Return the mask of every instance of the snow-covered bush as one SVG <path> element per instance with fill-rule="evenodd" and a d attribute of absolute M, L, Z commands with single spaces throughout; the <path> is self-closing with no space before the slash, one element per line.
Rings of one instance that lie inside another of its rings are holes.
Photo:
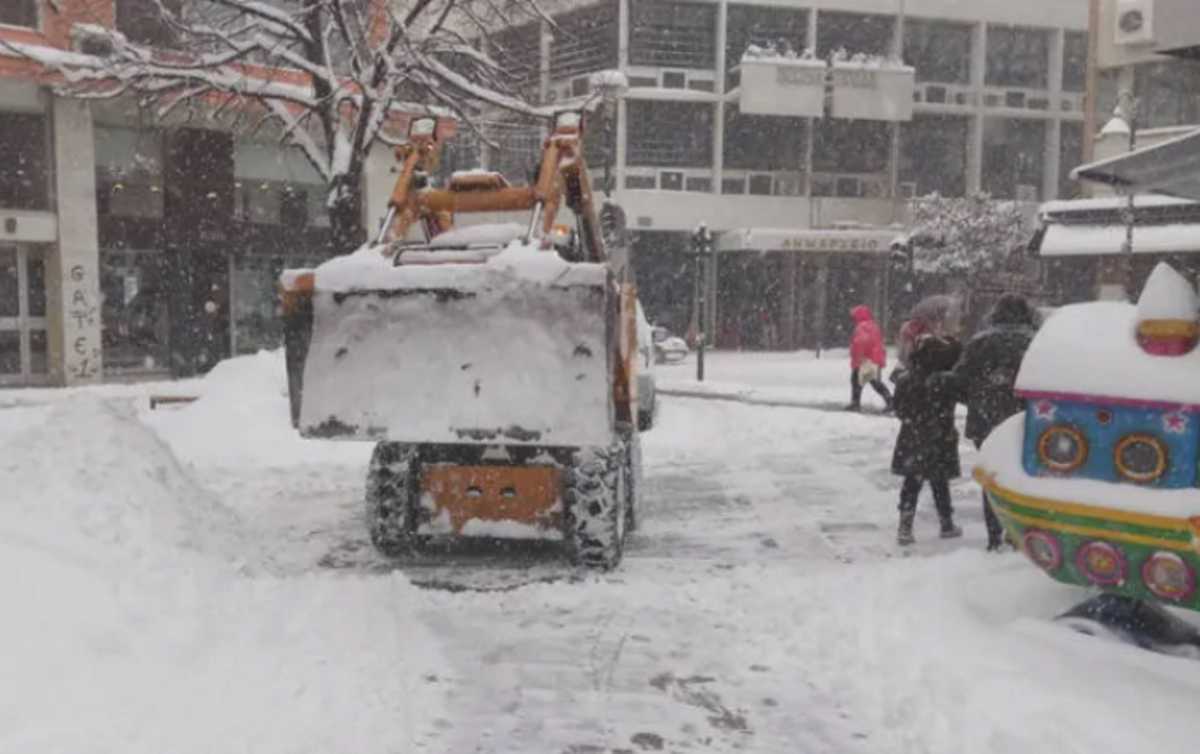
<path fill-rule="evenodd" d="M 967 197 L 951 198 L 933 194 L 915 200 L 913 204 L 913 250 L 915 270 L 920 273 L 972 278 L 1001 268 L 1013 252 L 1028 242 L 1030 230 L 1026 215 L 1017 203 L 994 200 L 987 193 L 978 193 Z"/>

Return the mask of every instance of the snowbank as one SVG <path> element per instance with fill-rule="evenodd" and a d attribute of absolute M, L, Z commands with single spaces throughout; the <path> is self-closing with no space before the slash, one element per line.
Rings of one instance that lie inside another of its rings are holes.
<path fill-rule="evenodd" d="M 241 527 L 241 522 L 195 482 L 128 405 L 80 395 L 56 405 L 45 423 L 12 437 L 0 447 L 0 489 L 4 489 L 4 517 L 0 524 L 0 570 L 7 574 L 0 592 L 4 615 L 0 630 L 0 752 L 198 754 L 216 751 L 289 752 L 387 752 L 412 750 L 441 704 L 422 678 L 438 664 L 438 649 L 428 631 L 398 605 L 412 604 L 418 594 L 402 577 L 338 578 L 315 574 L 291 580 L 262 575 L 255 541 Z"/>
<path fill-rule="evenodd" d="M 1131 304 L 1120 302 L 1092 302 L 1061 307 L 1039 330 L 1025 356 L 1016 384 L 1017 390 L 1194 405 L 1200 405 L 1200 348 L 1183 356 L 1150 356 L 1140 348 L 1135 335 L 1137 308 Z"/>
<path fill-rule="evenodd" d="M 365 469 L 372 448 L 369 444 L 343 443 L 303 439 L 291 425 L 283 351 L 263 352 L 222 361 L 202 380 L 193 386 L 199 400 L 178 409 L 153 411 L 143 415 L 143 420 L 162 436 L 180 458 L 187 462 L 215 466 L 282 467 L 300 464 L 334 464 L 358 466 Z"/>

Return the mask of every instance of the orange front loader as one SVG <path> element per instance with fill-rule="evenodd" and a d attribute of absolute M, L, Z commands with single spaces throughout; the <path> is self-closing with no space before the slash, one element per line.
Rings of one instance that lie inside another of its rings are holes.
<path fill-rule="evenodd" d="M 636 522 L 641 455 L 636 432 L 636 301 L 622 211 L 611 204 L 598 210 L 580 146 L 583 113 L 560 112 L 545 143 L 535 185 L 513 188 L 500 175 L 478 171 L 455 175 L 445 189 L 428 185 L 439 151 L 433 118 L 414 122 L 408 143 L 397 150 L 401 171 L 376 243 L 313 270 L 287 271 L 281 279 L 293 421 L 305 436 L 376 442 L 367 478 L 367 518 L 373 544 L 387 555 L 402 555 L 440 538 L 466 536 L 561 537 L 574 562 L 608 569 L 619 562 L 626 530 Z M 528 212 L 522 224 L 459 226 L 457 218 L 473 212 Z M 424 238 L 419 243 L 404 240 L 418 228 Z"/>

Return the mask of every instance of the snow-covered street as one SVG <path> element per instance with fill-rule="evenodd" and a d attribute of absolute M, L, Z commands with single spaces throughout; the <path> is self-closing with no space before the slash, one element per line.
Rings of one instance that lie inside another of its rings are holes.
<path fill-rule="evenodd" d="M 939 541 L 931 501 L 923 497 L 909 554 L 895 545 L 897 479 L 888 472 L 896 423 L 884 416 L 663 395 L 657 427 L 643 436 L 646 480 L 644 514 L 620 568 L 606 575 L 574 570 L 548 545 L 473 544 L 397 567 L 372 551 L 363 525 L 361 500 L 369 445 L 301 440 L 289 427 L 281 355 L 264 353 L 223 363 L 201 382 L 0 393 L 0 562 L 7 572 L 0 629 L 0 752 L 572 752 L 996 752 L 1191 751 L 1199 734 L 1200 664 L 1070 632 L 1049 619 L 1083 599 L 1087 592 L 1050 581 L 1017 554 L 986 555 L 978 486 L 964 477 L 953 488 L 965 539 Z M 715 354 L 710 378 L 729 392 L 832 404 L 848 394 L 845 354 L 834 352 L 817 361 L 809 355 Z M 148 394 L 201 394 L 196 403 L 148 410 Z M 688 387 L 691 362 L 658 370 L 661 386 Z M 963 468 L 975 458 L 964 442 Z"/>

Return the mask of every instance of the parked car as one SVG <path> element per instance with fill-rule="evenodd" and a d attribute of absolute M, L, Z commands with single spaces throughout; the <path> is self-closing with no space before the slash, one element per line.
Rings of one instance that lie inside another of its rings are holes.
<path fill-rule="evenodd" d="M 639 361 L 637 375 L 638 429 L 644 431 L 649 429 L 653 426 L 656 410 L 656 386 L 654 368 L 656 362 L 653 330 L 647 319 L 639 301 L 636 308 L 638 353 Z"/>
<path fill-rule="evenodd" d="M 689 354 L 689 347 L 683 339 L 674 335 L 664 327 L 656 326 L 652 328 L 652 334 L 656 363 L 663 363 L 677 362 L 682 360 Z"/>

